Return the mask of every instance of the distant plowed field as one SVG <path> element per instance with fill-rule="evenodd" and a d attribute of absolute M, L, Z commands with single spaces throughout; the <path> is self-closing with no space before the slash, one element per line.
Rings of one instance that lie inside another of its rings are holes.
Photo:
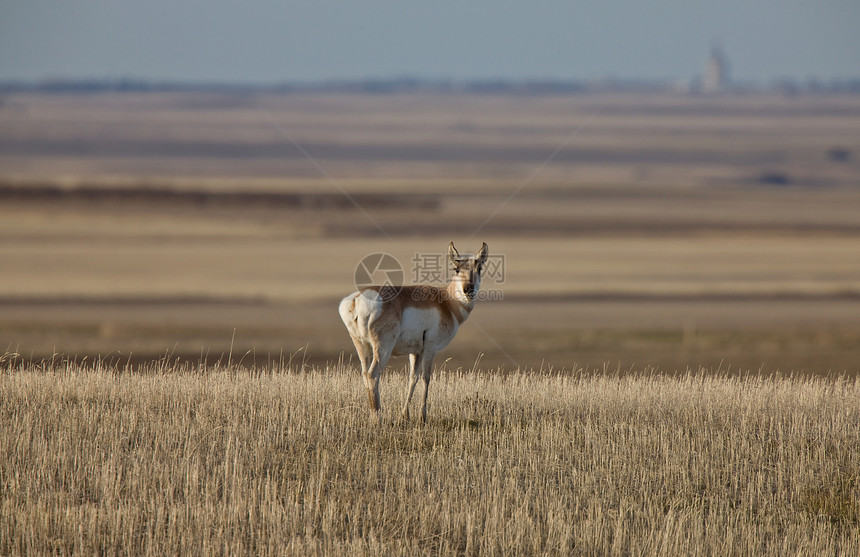
<path fill-rule="evenodd" d="M 34 362 L 62 355 L 142 363 L 167 356 L 184 362 L 215 364 L 231 352 L 261 366 L 297 354 L 317 366 L 349 359 L 353 349 L 335 309 L 340 298 L 353 290 L 355 265 L 367 254 L 386 251 L 399 260 L 406 283 L 444 281 L 444 249 L 452 239 L 462 251 L 473 251 L 485 240 L 498 266 L 483 286 L 488 296 L 443 355 L 454 370 L 474 365 L 503 370 L 656 366 L 667 371 L 707 368 L 815 373 L 857 373 L 860 348 L 860 97 L 845 95 L 725 95 L 619 94 L 523 95 L 459 94 L 252 94 L 179 92 L 175 93 L 8 94 L 0 107 L 0 349 Z"/>

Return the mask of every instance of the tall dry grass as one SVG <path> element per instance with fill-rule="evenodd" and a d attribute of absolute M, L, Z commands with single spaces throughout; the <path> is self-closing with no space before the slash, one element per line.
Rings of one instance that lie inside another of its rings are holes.
<path fill-rule="evenodd" d="M 358 372 L 347 368 L 263 372 L 238 368 L 176 369 L 161 365 L 130 371 L 102 364 L 61 363 L 44 369 L 5 362 L 0 381 L 0 554 L 381 554 L 850 555 L 860 547 L 860 382 L 835 379 L 688 374 L 677 378 L 646 372 L 629 376 L 439 373 L 432 386 L 429 424 L 396 422 L 396 405 L 402 400 L 403 376 L 387 375 L 383 382 L 384 423 L 370 419 Z"/>

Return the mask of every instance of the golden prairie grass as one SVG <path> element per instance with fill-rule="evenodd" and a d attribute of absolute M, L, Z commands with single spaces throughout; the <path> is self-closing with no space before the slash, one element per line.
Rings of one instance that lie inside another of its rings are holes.
<path fill-rule="evenodd" d="M 0 380 L 0 554 L 406 554 L 815 555 L 856 554 L 860 540 L 860 382 L 837 379 L 694 373 L 672 377 L 649 371 L 632 375 L 515 373 L 504 376 L 475 372 L 440 371 L 432 384 L 428 425 L 397 420 L 397 407 L 402 400 L 403 376 L 392 374 L 382 379 L 383 423 L 370 418 L 358 372 L 348 367 L 308 370 L 247 370 L 234 366 L 196 369 L 157 364 L 128 371 L 100 363 L 27 366 L 6 362 Z"/>

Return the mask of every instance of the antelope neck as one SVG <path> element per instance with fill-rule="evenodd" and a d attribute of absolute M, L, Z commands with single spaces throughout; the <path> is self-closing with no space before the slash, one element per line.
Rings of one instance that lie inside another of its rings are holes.
<path fill-rule="evenodd" d="M 457 282 L 453 281 L 446 286 L 447 300 L 452 312 L 459 324 L 462 324 L 470 314 L 475 305 L 475 300 L 463 301 L 462 297 L 466 296 L 458 289 Z"/>

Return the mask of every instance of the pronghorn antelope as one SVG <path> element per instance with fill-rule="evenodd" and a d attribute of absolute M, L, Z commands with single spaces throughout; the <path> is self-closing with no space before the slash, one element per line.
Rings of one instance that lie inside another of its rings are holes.
<path fill-rule="evenodd" d="M 452 242 L 448 248 L 448 257 L 454 268 L 454 276 L 445 289 L 427 285 L 403 286 L 371 286 L 352 293 L 340 302 L 339 311 L 358 353 L 371 408 L 378 415 L 380 410 L 379 379 L 391 355 L 409 355 L 409 374 L 402 414 L 407 419 L 409 415 L 409 404 L 420 375 L 425 383 L 421 419 L 426 422 L 427 399 L 434 358 L 454 337 L 459 327 L 470 315 L 477 297 L 484 267 L 488 257 L 488 247 L 485 242 L 476 256 L 460 256 Z"/>

